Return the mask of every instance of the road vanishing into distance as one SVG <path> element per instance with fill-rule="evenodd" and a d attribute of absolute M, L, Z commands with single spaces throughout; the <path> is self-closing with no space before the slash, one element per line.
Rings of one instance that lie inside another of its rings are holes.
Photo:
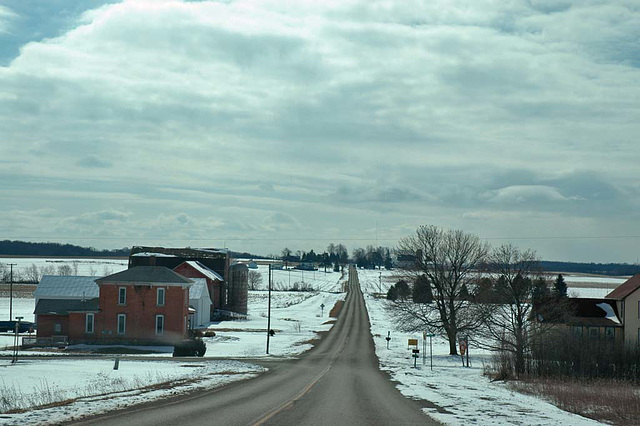
<path fill-rule="evenodd" d="M 297 360 L 281 361 L 268 364 L 269 371 L 253 379 L 233 383 L 220 388 L 195 392 L 185 397 L 163 399 L 80 421 L 73 424 L 154 426 L 159 425 L 296 425 L 434 425 L 439 424 L 422 412 L 420 402 L 403 397 L 386 375 L 379 370 L 366 307 L 355 268 L 349 270 L 348 295 L 337 322 L 315 347 Z"/>

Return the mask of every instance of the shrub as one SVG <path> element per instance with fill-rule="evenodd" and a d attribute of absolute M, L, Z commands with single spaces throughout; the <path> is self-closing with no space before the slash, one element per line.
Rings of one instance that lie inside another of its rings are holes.
<path fill-rule="evenodd" d="M 174 346 L 173 356 L 194 356 L 203 357 L 206 352 L 206 345 L 201 339 L 197 338 L 198 339 L 193 339 L 184 341 Z"/>

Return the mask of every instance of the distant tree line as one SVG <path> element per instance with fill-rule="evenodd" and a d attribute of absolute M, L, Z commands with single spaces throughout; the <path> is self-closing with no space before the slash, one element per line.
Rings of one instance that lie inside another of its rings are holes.
<path fill-rule="evenodd" d="M 100 250 L 90 247 L 84 247 L 68 244 L 64 244 L 48 242 L 31 242 L 4 240 L 0 242 L 0 255 L 33 256 L 61 256 L 84 257 L 125 257 L 129 256 L 129 248 L 125 247 L 120 249 Z"/>
<path fill-rule="evenodd" d="M 541 261 L 540 263 L 542 268 L 548 271 L 569 272 L 616 276 L 621 275 L 634 275 L 640 272 L 640 265 L 636 264 L 618 263 L 610 263 L 606 264 L 600 263 L 580 263 L 570 262 L 548 261 Z"/>
<path fill-rule="evenodd" d="M 365 248 L 357 248 L 352 251 L 351 258 L 345 245 L 331 243 L 323 253 L 317 253 L 312 249 L 307 252 L 300 250 L 294 252 L 285 246 L 279 258 L 285 262 L 311 262 L 316 263 L 320 266 L 333 266 L 335 271 L 349 263 L 354 263 L 357 267 L 371 269 L 392 269 L 393 265 L 391 248 L 380 246 L 376 247 L 369 245 Z"/>

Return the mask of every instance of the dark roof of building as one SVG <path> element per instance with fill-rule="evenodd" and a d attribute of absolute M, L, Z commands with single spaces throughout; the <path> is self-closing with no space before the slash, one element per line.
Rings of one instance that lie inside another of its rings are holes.
<path fill-rule="evenodd" d="M 126 282 L 137 283 L 154 283 L 177 284 L 192 284 L 191 280 L 182 276 L 168 268 L 161 266 L 137 266 L 96 280 L 97 284 Z"/>
<path fill-rule="evenodd" d="M 630 278 L 611 292 L 606 296 L 607 299 L 611 299 L 620 300 L 624 299 L 639 288 L 640 288 L 640 273 Z"/>
<path fill-rule="evenodd" d="M 50 314 L 63 315 L 67 315 L 71 312 L 98 312 L 98 298 L 93 298 L 91 299 L 82 300 L 74 299 L 40 299 L 35 307 L 34 314 L 39 315 L 46 315 Z"/>
<path fill-rule="evenodd" d="M 614 300 L 588 298 L 570 298 L 569 301 L 571 313 L 568 322 L 570 325 L 618 327 L 622 326 L 617 309 L 617 306 Z"/>

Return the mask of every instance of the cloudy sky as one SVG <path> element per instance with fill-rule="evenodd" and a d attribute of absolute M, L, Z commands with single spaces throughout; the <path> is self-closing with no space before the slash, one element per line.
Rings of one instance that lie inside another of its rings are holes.
<path fill-rule="evenodd" d="M 498 244 L 507 241 L 536 250 L 548 260 L 637 262 L 640 253 L 640 5 L 637 0 L 597 0 L 253 1 L 187 1 L 3 0 L 0 13 L 0 238 L 66 242 L 110 248 L 141 244 L 220 246 L 266 254 L 290 249 L 324 249 L 329 242 L 343 242 L 349 249 L 371 243 L 391 246 L 423 224 L 462 229 Z"/>

